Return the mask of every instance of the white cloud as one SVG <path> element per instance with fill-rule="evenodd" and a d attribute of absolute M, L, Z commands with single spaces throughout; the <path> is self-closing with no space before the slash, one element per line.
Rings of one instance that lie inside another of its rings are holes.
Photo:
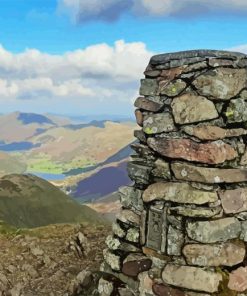
<path fill-rule="evenodd" d="M 91 77 L 102 76 L 105 78 L 114 78 L 114 80 L 123 81 L 133 81 L 140 73 L 147 62 L 151 54 L 146 48 L 145 44 L 141 42 L 126 43 L 122 40 L 120 40 L 115 42 L 114 46 L 112 47 L 106 44 L 101 44 L 90 46 L 86 48 L 66 53 L 62 55 L 52 55 L 44 53 L 34 49 L 28 49 L 24 52 L 19 54 L 12 54 L 2 47 L 0 47 L 0 76 L 12 78 L 21 76 L 23 78 L 47 77 L 47 76 L 55 79 L 59 81 L 73 78 L 76 79 L 82 77 L 93 76 Z"/>
<path fill-rule="evenodd" d="M 200 14 L 206 14 L 209 12 L 219 12 L 246 13 L 247 11 L 247 0 L 176 0 L 178 1 L 170 0 L 93 0 L 59 0 L 59 10 L 70 14 L 74 22 L 80 23 L 86 21 L 94 20 L 113 21 L 117 19 L 128 10 L 132 13 L 142 16 L 144 15 L 155 16 L 177 16 L 188 17 Z"/>
<path fill-rule="evenodd" d="M 240 11 L 243 9 L 247 11 L 247 4 L 246 0 L 216 0 L 218 1 L 212 0 L 182 0 L 178 1 L 168 0 L 151 0 L 153 1 L 145 0 L 136 0 L 135 3 L 136 8 L 138 9 L 138 6 L 144 8 L 148 14 L 156 16 L 165 15 L 182 14 L 185 10 L 187 15 L 199 13 L 201 14 L 206 13 L 209 11 L 217 11 L 219 12 L 228 10 L 231 11 Z"/>
<path fill-rule="evenodd" d="M 41 52 L 35 49 L 28 49 L 23 52 L 16 54 L 7 51 L 4 47 L 0 46 L 0 103 L 11 101 L 17 101 L 30 104 L 48 100 L 51 105 L 59 102 L 65 106 L 71 102 L 76 109 L 76 104 L 90 108 L 101 108 L 103 103 L 105 108 L 117 110 L 119 102 L 129 108 L 131 100 L 137 94 L 139 81 L 152 53 L 148 51 L 144 43 L 138 42 L 126 43 L 122 40 L 118 40 L 112 47 L 106 44 L 99 44 L 60 55 L 53 55 Z"/>
<path fill-rule="evenodd" d="M 247 44 L 243 44 L 245 45 L 241 45 L 234 47 L 227 49 L 231 51 L 241 52 L 247 54 Z"/>

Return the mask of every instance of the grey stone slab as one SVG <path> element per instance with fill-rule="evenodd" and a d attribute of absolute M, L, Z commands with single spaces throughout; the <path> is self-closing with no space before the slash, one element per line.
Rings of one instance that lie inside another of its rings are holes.
<path fill-rule="evenodd" d="M 163 215 L 164 213 L 163 209 L 158 209 L 154 207 L 150 207 L 150 209 L 148 215 L 148 222 L 147 226 L 148 228 L 147 233 L 147 237 L 146 246 L 157 251 L 161 250 L 162 241 L 163 229 L 163 219 L 165 220 Z"/>
<path fill-rule="evenodd" d="M 232 239 L 238 238 L 241 232 L 241 223 L 237 219 L 233 217 L 229 217 L 211 221 L 197 221 L 189 222 L 186 227 L 186 230 L 189 237 L 194 240 L 203 243 L 212 243 L 226 241 Z"/>
<path fill-rule="evenodd" d="M 182 59 L 186 61 L 187 59 L 198 58 L 202 58 L 213 57 L 235 59 L 241 58 L 245 58 L 246 56 L 245 54 L 237 52 L 226 51 L 212 50 L 207 50 L 201 49 L 203 50 L 193 50 L 176 52 L 172 53 L 168 53 L 156 55 L 151 58 L 150 63 L 151 65 L 164 64 L 172 60 L 180 60 Z"/>

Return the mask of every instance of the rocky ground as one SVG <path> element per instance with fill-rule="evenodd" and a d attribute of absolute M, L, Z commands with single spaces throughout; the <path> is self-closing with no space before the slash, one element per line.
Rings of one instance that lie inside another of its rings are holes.
<path fill-rule="evenodd" d="M 0 234 L 0 296 L 59 296 L 80 295 L 78 286 L 80 281 L 94 280 L 87 276 L 86 270 L 98 271 L 102 258 L 102 251 L 105 247 L 104 240 L 111 230 L 109 226 L 102 226 L 78 225 L 53 225 L 45 227 L 11 233 Z"/>

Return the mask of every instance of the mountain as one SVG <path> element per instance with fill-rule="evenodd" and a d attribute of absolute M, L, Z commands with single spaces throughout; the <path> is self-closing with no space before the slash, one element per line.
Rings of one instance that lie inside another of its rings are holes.
<path fill-rule="evenodd" d="M 72 123 L 71 119 L 62 116 L 47 114 L 44 115 L 32 113 L 15 112 L 10 114 L 0 115 L 0 151 L 8 152 L 17 157 L 23 163 L 27 164 L 27 171 L 41 176 L 48 179 L 53 173 L 52 179 L 57 177 L 53 174 L 57 174 L 59 179 L 65 177 L 58 175 L 66 173 L 66 175 L 77 174 L 88 169 L 92 169 L 101 164 L 107 161 L 112 163 L 111 157 L 118 153 L 133 141 L 133 131 L 136 125 L 130 121 L 123 122 L 117 121 L 93 120 L 88 123 Z M 128 153 L 126 148 L 124 154 Z"/>
<path fill-rule="evenodd" d="M 54 122 L 48 118 L 43 115 L 32 113 L 19 113 L 17 119 L 22 122 L 22 123 L 26 125 L 31 124 L 41 124 L 39 125 L 49 124 L 54 125 Z"/>
<path fill-rule="evenodd" d="M 74 123 L 68 118 L 56 115 L 46 114 L 24 113 L 16 112 L 14 113 L 0 116 L 0 150 L 8 152 L 9 156 L 14 157 L 12 161 L 0 163 L 0 176 L 12 173 L 31 173 L 45 179 L 62 188 L 64 192 L 72 193 L 77 200 L 81 202 L 92 200 L 96 200 L 116 191 L 118 187 L 129 183 L 130 182 L 125 169 L 125 163 L 131 153 L 130 145 L 134 140 L 133 132 L 137 125 L 130 121 L 121 121 L 121 119 L 116 121 L 94 120 L 86 123 L 80 122 Z"/>
<path fill-rule="evenodd" d="M 54 123 L 58 126 L 62 126 L 71 124 L 72 122 L 72 120 L 67 116 L 61 115 L 57 115 L 49 113 L 45 113 L 44 116 L 51 120 Z"/>
<path fill-rule="evenodd" d="M 94 224 L 101 223 L 105 223 L 105 220 L 94 211 L 86 206 L 79 204 L 53 185 L 44 180 L 32 175 L 25 175 L 11 174 L 0 178 L 0 219 L 10 225 L 20 228 L 29 228 L 43 226 L 51 224 L 60 223 L 86 222 Z"/>
<path fill-rule="evenodd" d="M 108 158 L 104 161 L 94 165 L 83 168 L 73 169 L 69 171 L 64 173 L 67 176 L 71 176 L 92 171 L 98 168 L 99 167 L 103 167 L 108 164 L 118 163 L 122 161 L 127 159 L 133 152 L 129 144 L 128 145 L 124 147 L 114 154 Z"/>
<path fill-rule="evenodd" d="M 135 128 L 135 124 L 130 122 L 122 122 L 124 123 L 105 121 L 107 122 L 94 122 L 90 124 L 71 125 L 51 128 L 38 135 L 32 137 L 29 140 L 35 147 L 23 153 L 21 157 L 28 165 L 28 171 L 32 172 L 55 173 L 59 174 L 72 171 L 71 170 L 80 169 L 96 165 L 105 161 L 135 140 L 134 139 L 133 132 Z"/>
<path fill-rule="evenodd" d="M 132 116 L 112 114 L 94 114 L 90 115 L 65 115 L 65 117 L 69 118 L 73 123 L 77 123 L 79 122 L 84 123 L 88 123 L 95 120 L 98 121 L 113 121 L 124 122 L 128 121 L 135 122 L 135 118 Z"/>
<path fill-rule="evenodd" d="M 0 176 L 2 176 L 6 174 L 17 173 L 24 173 L 26 169 L 26 164 L 21 162 L 18 158 L 6 153 L 2 152 L 0 152 Z"/>
<path fill-rule="evenodd" d="M 75 190 L 70 193 L 76 199 L 80 200 L 81 202 L 90 201 L 96 200 L 102 197 L 110 194 L 118 190 L 120 186 L 126 185 L 132 183 L 128 176 L 127 171 L 127 161 L 122 162 L 118 163 L 114 166 L 113 165 L 102 168 L 90 176 L 78 182 Z"/>
<path fill-rule="evenodd" d="M 29 142 L 29 138 L 33 136 L 43 132 L 48 129 L 57 126 L 52 120 L 45 116 L 40 114 L 28 113 L 15 112 L 10 114 L 0 115 L 0 141 L 2 146 L 13 143 L 17 144 L 21 142 Z M 0 147 L 0 150 L 2 150 L 2 147 Z"/>
<path fill-rule="evenodd" d="M 64 127 L 69 129 L 76 130 L 80 130 L 80 129 L 92 126 L 94 127 L 105 128 L 105 122 L 107 121 L 100 121 L 94 120 L 88 123 L 74 124 L 65 125 Z"/>

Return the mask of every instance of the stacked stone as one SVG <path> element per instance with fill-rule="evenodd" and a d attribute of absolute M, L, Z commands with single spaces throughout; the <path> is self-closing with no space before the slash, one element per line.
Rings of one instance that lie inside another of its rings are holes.
<path fill-rule="evenodd" d="M 129 177 L 134 181 L 133 186 L 122 187 L 119 191 L 122 205 L 122 210 L 113 226 L 113 234 L 107 238 L 108 249 L 103 252 L 105 260 L 102 266 L 102 271 L 109 273 L 125 284 L 121 289 L 103 280 L 100 287 L 101 295 L 138 295 L 149 296 L 154 295 L 185 296 L 230 295 L 247 295 L 247 262 L 246 258 L 247 224 L 247 56 L 240 53 L 222 51 L 198 50 L 159 55 L 152 57 L 144 74 L 146 78 L 141 80 L 140 96 L 135 102 L 137 123 L 143 128 L 134 132 L 139 141 L 131 146 L 135 152 L 128 166 Z"/>

